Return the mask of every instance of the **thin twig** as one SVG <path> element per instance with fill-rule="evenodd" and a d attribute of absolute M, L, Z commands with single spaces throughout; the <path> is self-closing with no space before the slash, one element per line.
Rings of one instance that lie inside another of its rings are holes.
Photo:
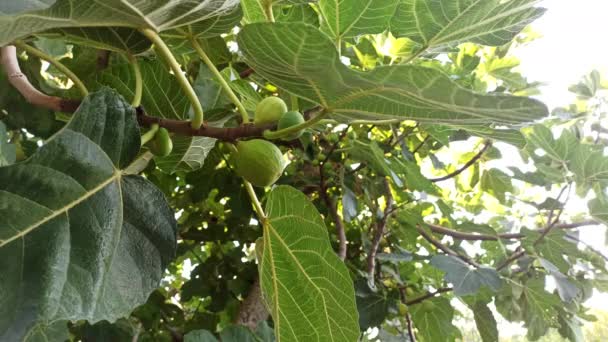
<path fill-rule="evenodd" d="M 595 253 L 607 261 L 608 261 L 608 256 L 607 256 L 600 251 L 591 246 L 587 243 L 579 239 L 578 238 L 568 234 L 566 234 L 566 237 L 579 243 L 585 246 L 586 248 Z"/>
<path fill-rule="evenodd" d="M 391 191 L 390 184 L 387 178 L 384 178 L 385 197 L 386 205 L 383 216 L 381 220 L 377 222 L 375 232 L 370 249 L 368 255 L 367 262 L 367 266 L 368 280 L 370 284 L 374 284 L 374 274 L 376 263 L 375 258 L 376 260 L 377 251 L 379 247 L 381 240 L 385 233 L 387 223 L 389 218 L 391 214 L 394 203 L 393 197 Z"/>
<path fill-rule="evenodd" d="M 439 182 L 447 180 L 457 176 L 463 172 L 479 160 L 491 145 L 491 141 L 486 141 L 483 147 L 479 152 L 460 168 L 457 170 L 451 173 L 441 177 L 438 178 L 428 179 L 432 182 Z"/>
<path fill-rule="evenodd" d="M 405 304 L 409 306 L 417 304 L 422 302 L 427 299 L 432 298 L 439 294 L 449 292 L 453 290 L 453 288 L 445 287 L 447 288 L 441 288 L 411 300 L 407 301 Z"/>
<path fill-rule="evenodd" d="M 410 313 L 406 311 L 405 317 L 407 328 L 408 335 L 411 342 L 415 342 L 416 341 L 415 336 L 413 329 L 413 324 Z M 407 302 L 406 289 L 404 286 L 400 287 L 399 286 L 400 299 L 403 304 L 408 305 L 406 304 Z"/>
<path fill-rule="evenodd" d="M 526 235 L 522 233 L 506 233 L 494 235 L 462 232 L 445 227 L 434 224 L 426 223 L 427 226 L 435 233 L 447 235 L 459 240 L 476 241 L 495 241 L 500 240 L 521 239 L 526 237 Z M 586 226 L 595 225 L 600 224 L 594 220 L 588 220 L 574 223 L 557 224 L 553 227 L 556 229 L 561 229 L 565 230 L 574 229 Z M 538 232 L 543 233 L 544 229 L 542 230 L 538 230 Z"/>
<path fill-rule="evenodd" d="M 568 190 L 568 195 L 555 218 L 556 219 L 551 220 L 553 216 L 554 210 L 551 210 L 548 217 L 549 217 L 546 228 L 542 230 L 540 235 L 533 243 L 534 247 L 541 243 L 544 239 L 556 226 L 563 212 L 563 209 L 570 195 L 571 183 L 568 183 L 561 189 L 557 197 L 557 201 L 559 201 L 567 188 Z M 496 267 L 497 271 L 500 271 L 526 254 L 526 252 L 520 245 L 513 254 Z"/>
<path fill-rule="evenodd" d="M 341 141 L 346 135 L 350 127 L 348 125 L 341 133 L 338 139 L 330 148 L 324 160 L 319 163 L 319 192 L 320 196 L 325 203 L 334 222 L 339 241 L 339 248 L 338 255 L 342 261 L 346 259 L 347 250 L 345 228 L 342 219 L 338 216 L 337 206 L 334 199 L 329 194 L 325 177 L 324 166 L 327 162 Z"/>
<path fill-rule="evenodd" d="M 445 253 L 454 257 L 456 257 L 475 267 L 480 267 L 480 264 L 471 259 L 456 252 L 436 239 L 430 234 L 423 229 L 420 225 L 416 225 L 416 228 L 422 237 L 437 248 L 441 250 Z"/>
<path fill-rule="evenodd" d="M 416 154 L 424 145 L 430 138 L 430 135 L 427 135 L 421 142 L 418 146 L 416 146 L 412 152 L 412 154 Z"/>

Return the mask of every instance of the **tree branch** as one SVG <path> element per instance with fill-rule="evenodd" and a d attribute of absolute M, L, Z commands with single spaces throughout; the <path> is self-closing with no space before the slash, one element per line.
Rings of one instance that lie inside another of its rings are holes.
<path fill-rule="evenodd" d="M 567 197 L 554 220 L 553 217 L 554 210 L 550 210 L 547 226 L 546 228 L 542 230 L 540 235 L 533 243 L 534 246 L 536 246 L 543 241 L 543 240 L 556 226 L 563 212 L 563 208 L 568 199 L 570 195 L 571 183 L 568 183 L 561 189 L 557 197 L 557 201 L 559 201 L 566 190 L 568 188 L 568 193 Z M 526 254 L 525 250 L 520 246 L 511 256 L 504 261 L 497 267 L 497 272 L 503 269 Z"/>
<path fill-rule="evenodd" d="M 79 100 L 63 99 L 58 97 L 46 95 L 38 90 L 31 84 L 26 76 L 22 72 L 19 66 L 15 46 L 10 45 L 1 48 L 0 50 L 2 55 L 1 59 L 1 63 L 7 75 L 9 81 L 25 99 L 30 104 L 41 107 L 60 112 L 74 112 L 81 102 Z"/>
<path fill-rule="evenodd" d="M 480 267 L 480 264 L 471 259 L 456 252 L 436 239 L 430 234 L 423 229 L 420 225 L 416 225 L 417 230 L 423 238 L 440 250 L 447 254 L 458 258 L 475 267 Z"/>
<path fill-rule="evenodd" d="M 481 234 L 462 232 L 445 227 L 434 224 L 425 223 L 433 232 L 438 234 L 447 235 L 459 240 L 480 241 L 496 241 L 500 239 L 508 240 L 511 239 L 521 239 L 525 237 L 525 234 L 521 233 L 506 233 L 495 235 Z M 600 224 L 594 220 L 588 220 L 579 222 L 560 224 L 556 224 L 553 228 L 566 230 L 579 228 L 585 226 Z M 544 230 L 545 229 L 538 231 L 543 234 Z"/>
<path fill-rule="evenodd" d="M 478 161 L 491 145 L 491 143 L 488 139 L 484 144 L 483 148 L 473 157 L 459 169 L 447 175 L 438 178 L 428 179 L 432 182 L 438 182 L 447 180 L 457 176 L 463 172 L 471 166 L 476 162 Z"/>
<path fill-rule="evenodd" d="M 439 294 L 449 292 L 453 290 L 453 288 L 445 287 L 447 288 L 441 288 L 434 291 L 421 296 L 406 302 L 405 304 L 409 306 L 410 305 L 414 305 L 422 302 L 427 299 L 434 297 Z"/>
<path fill-rule="evenodd" d="M 339 248 L 338 255 L 341 260 L 345 260 L 347 252 L 345 229 L 343 222 L 339 216 L 337 211 L 337 207 L 334 199 L 330 197 L 325 179 L 324 166 L 341 141 L 345 136 L 350 126 L 347 126 L 341 133 L 338 139 L 330 148 L 324 160 L 319 163 L 319 174 L 320 178 L 319 191 L 320 196 L 327 206 L 329 213 L 333 218 L 339 240 Z"/>
<path fill-rule="evenodd" d="M 375 269 L 376 261 L 375 261 L 377 253 L 381 240 L 385 233 L 387 221 L 391 214 L 394 202 L 389 182 L 387 178 L 384 178 L 385 195 L 386 201 L 386 205 L 383 216 L 381 220 L 377 222 L 375 232 L 370 249 L 367 260 L 367 267 L 368 279 L 371 285 L 374 281 L 374 273 Z"/>
<path fill-rule="evenodd" d="M 241 304 L 238 314 L 235 320 L 235 323 L 241 325 L 249 327 L 251 330 L 255 331 L 259 323 L 266 320 L 269 315 L 263 300 L 262 293 L 259 281 L 259 278 L 256 278 L 249 291 L 249 293 L 245 299 Z"/>

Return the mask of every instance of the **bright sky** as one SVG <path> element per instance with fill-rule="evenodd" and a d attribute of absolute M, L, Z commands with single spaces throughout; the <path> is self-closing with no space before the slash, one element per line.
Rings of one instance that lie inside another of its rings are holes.
<path fill-rule="evenodd" d="M 547 13 L 531 26 L 544 36 L 515 52 L 521 59 L 521 71 L 531 81 L 540 81 L 548 84 L 542 88 L 543 94 L 539 97 L 552 108 L 557 106 L 570 104 L 575 97 L 567 90 L 569 85 L 576 83 L 582 76 L 589 73 L 593 68 L 597 68 L 605 73 L 608 72 L 608 43 L 606 39 L 608 15 L 608 0 L 546 0 L 540 5 L 548 9 Z"/>
<path fill-rule="evenodd" d="M 569 104 L 574 101 L 574 95 L 568 92 L 567 88 L 595 68 L 601 71 L 604 75 L 608 75 L 608 40 L 604 37 L 608 31 L 608 0 L 546 0 L 541 4 L 548 9 L 547 13 L 533 24 L 533 28 L 544 36 L 543 37 L 517 50 L 516 54 L 522 61 L 520 68 L 522 72 L 531 81 L 540 81 L 546 83 L 539 98 L 552 108 Z M 605 230 L 599 227 L 588 227 L 581 230 L 581 239 L 607 254 L 605 236 Z M 608 295 L 596 293 L 586 304 L 593 307 L 608 310 Z M 573 210 L 585 204 L 580 201 L 570 205 Z"/>

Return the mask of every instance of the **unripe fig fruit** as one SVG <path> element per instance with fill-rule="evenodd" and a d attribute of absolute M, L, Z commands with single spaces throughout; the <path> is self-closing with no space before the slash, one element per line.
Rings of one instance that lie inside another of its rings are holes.
<path fill-rule="evenodd" d="M 406 289 L 406 296 L 409 298 L 413 296 L 414 296 L 415 293 L 413 289 L 409 287 L 407 288 Z"/>
<path fill-rule="evenodd" d="M 305 122 L 305 120 L 302 114 L 296 111 L 291 111 L 284 113 L 278 122 L 277 130 L 281 130 L 284 129 L 301 124 Z M 301 130 L 290 135 L 289 135 L 282 138 L 283 140 L 290 141 L 298 138 L 302 135 L 303 131 Z"/>
<path fill-rule="evenodd" d="M 281 152 L 278 147 L 268 141 L 260 139 L 254 139 L 247 141 L 239 141 L 236 146 L 238 150 L 233 157 L 236 173 L 254 185 L 261 187 L 269 186 L 275 183 L 281 175 L 286 165 L 285 161 Z"/>
<path fill-rule="evenodd" d="M 164 157 L 168 156 L 171 152 L 173 148 L 173 144 L 168 131 L 164 128 L 159 128 L 154 137 L 148 145 L 151 151 L 155 156 Z"/>
<path fill-rule="evenodd" d="M 281 98 L 272 96 L 265 98 L 257 104 L 255 112 L 254 120 L 254 124 L 259 125 L 272 124 L 277 122 L 288 110 L 287 106 Z"/>
<path fill-rule="evenodd" d="M 422 304 L 422 308 L 426 311 L 433 311 L 431 310 L 435 309 L 435 304 L 429 301 L 424 301 Z"/>
<path fill-rule="evenodd" d="M 407 306 L 404 304 L 400 302 L 398 307 L 400 315 L 405 316 L 408 312 L 409 311 Z"/>

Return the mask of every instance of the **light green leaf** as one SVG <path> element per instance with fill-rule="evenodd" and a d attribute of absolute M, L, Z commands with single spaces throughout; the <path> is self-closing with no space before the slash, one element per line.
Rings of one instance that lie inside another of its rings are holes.
<path fill-rule="evenodd" d="M 418 340 L 422 342 L 434 342 L 439 341 L 448 342 L 455 341 L 456 337 L 460 335 L 460 331 L 451 323 L 454 315 L 454 310 L 448 299 L 441 297 L 436 297 L 431 299 L 427 300 L 420 304 L 411 306 L 410 310 L 413 322 L 418 331 Z"/>
<path fill-rule="evenodd" d="M 559 271 L 557 267 L 547 260 L 539 257 L 539 261 L 541 265 L 553 278 L 555 282 L 558 293 L 560 297 L 565 303 L 569 303 L 573 301 L 578 296 L 580 291 L 576 285 L 568 279 L 568 277 Z"/>
<path fill-rule="evenodd" d="M 114 321 L 129 314 L 137 306 L 144 303 L 151 292 L 157 287 L 167 265 L 174 255 L 176 246 L 176 225 L 174 215 L 161 192 L 145 179 L 137 176 L 127 176 L 122 173 L 139 151 L 139 133 L 134 110 L 112 90 L 104 89 L 85 98 L 67 126 L 52 138 L 25 162 L 0 168 L 0 275 L 0 341 L 18 341 L 39 328 L 38 323 L 85 319 L 93 323 L 102 320 Z"/>
<path fill-rule="evenodd" d="M 575 258 L 580 257 L 585 258 L 584 254 L 578 248 L 576 243 L 567 239 L 566 234 L 563 230 L 553 229 L 533 248 L 531 248 L 536 240 L 538 239 L 541 233 L 536 231 L 524 230 L 523 231 L 526 236 L 523 242 L 524 249 L 535 250 L 537 254 L 547 260 L 558 268 L 561 273 L 567 274 L 571 266 L 570 262 L 564 257 L 566 256 Z"/>
<path fill-rule="evenodd" d="M 455 257 L 447 255 L 436 255 L 431 260 L 430 264 L 435 267 L 439 268 L 445 272 L 445 280 L 453 284 L 454 290 L 454 294 L 458 296 L 463 296 L 476 294 L 482 286 L 494 291 L 501 289 L 502 281 L 496 270 L 491 268 L 482 266 L 478 268 L 473 268 L 461 260 Z"/>
<path fill-rule="evenodd" d="M 320 0 L 318 6 L 321 13 L 324 19 L 321 25 L 322 30 L 334 39 L 340 39 L 346 37 L 352 37 L 363 34 L 374 34 L 384 32 L 400 0 L 384 0 L 380 1 L 374 0 Z"/>
<path fill-rule="evenodd" d="M 526 26 L 544 13 L 545 9 L 535 7 L 539 0 L 509 0 L 505 1 L 497 0 L 465 0 L 461 1 L 445 0 L 403 0 L 391 22 L 391 32 L 397 37 L 407 37 L 428 48 L 434 48 L 455 45 L 459 43 L 468 42 L 493 46 L 499 46 L 509 42 Z"/>
<path fill-rule="evenodd" d="M 317 210 L 302 193 L 288 186 L 279 186 L 274 188 L 268 196 L 266 207 L 268 221 L 264 224 L 263 249 L 259 267 L 262 289 L 274 321 L 277 340 L 294 341 L 317 341 L 321 342 L 338 341 L 357 341 L 359 334 L 358 319 L 353 284 L 345 265 L 337 256 L 330 245 L 326 226 Z"/>
<path fill-rule="evenodd" d="M 9 144 L 8 137 L 5 124 L 0 121 L 0 166 L 5 166 L 10 165 L 14 163 L 16 159 L 16 146 L 13 144 Z"/>
<path fill-rule="evenodd" d="M 545 291 L 543 279 L 532 279 L 526 283 L 522 290 L 522 296 L 524 312 L 524 319 L 528 331 L 527 335 L 530 340 L 535 340 L 544 335 L 545 335 L 550 325 L 557 326 L 557 312 L 556 308 L 563 306 L 558 297 Z"/>
<path fill-rule="evenodd" d="M 44 32 L 36 36 L 59 37 L 65 41 L 81 45 L 89 46 L 100 49 L 118 52 L 127 52 L 134 55 L 147 51 L 151 46 L 151 42 L 141 33 L 135 29 L 124 27 L 100 27 L 90 28 L 59 28 Z"/>
<path fill-rule="evenodd" d="M 511 181 L 511 177 L 506 174 L 498 169 L 491 169 L 484 172 L 482 176 L 480 185 L 482 190 L 490 194 L 498 199 L 501 203 L 505 203 L 506 199 L 505 194 L 508 192 L 513 192 L 513 187 Z"/>
<path fill-rule="evenodd" d="M 499 333 L 498 331 L 497 324 L 492 311 L 485 303 L 477 301 L 471 308 L 473 311 L 475 323 L 483 342 L 498 342 Z"/>
<path fill-rule="evenodd" d="M 243 14 L 243 24 L 249 24 L 259 22 L 263 22 L 267 21 L 263 3 L 263 2 L 267 0 L 242 0 L 240 1 Z"/>
<path fill-rule="evenodd" d="M 230 11 L 238 4 L 237 0 L 200 1 L 180 0 L 169 1 L 161 0 L 142 1 L 128 0 L 116 0 L 87 2 L 68 0 L 58 0 L 50 7 L 45 9 L 18 13 L 14 15 L 0 15 L 0 25 L 3 29 L 0 33 L 0 46 L 5 45 L 16 39 L 52 29 L 76 27 L 117 27 L 148 28 L 159 32 L 195 23 Z"/>
<path fill-rule="evenodd" d="M 178 82 L 160 60 L 150 61 L 141 60 L 140 65 L 143 82 L 142 104 L 148 114 L 157 117 L 181 120 L 187 120 L 189 117 L 190 103 L 184 94 Z M 205 137 L 173 136 L 174 149 L 169 156 L 155 158 L 158 167 L 169 174 L 177 171 L 191 171 L 201 168 L 208 153 L 215 146 L 216 139 Z M 127 98 L 132 98 L 134 94 L 135 82 L 130 64 L 118 64 L 112 66 L 97 76 L 97 83 L 112 86 Z"/>
<path fill-rule="evenodd" d="M 261 75 L 279 87 L 307 100 L 329 109 L 333 115 L 345 120 L 358 119 L 408 119 L 437 124 L 455 124 L 460 125 L 498 123 L 508 124 L 525 122 L 547 116 L 547 107 L 535 100 L 504 95 L 479 95 L 459 86 L 438 70 L 416 66 L 406 65 L 379 67 L 369 72 L 361 72 L 350 69 L 341 63 L 333 44 L 326 36 L 314 27 L 297 23 L 265 23 L 244 26 L 237 40 L 247 62 Z"/>
<path fill-rule="evenodd" d="M 606 225 L 608 225 L 608 205 L 600 200 L 598 199 L 594 199 L 590 201 L 589 200 L 588 205 L 590 213 L 593 217 L 601 222 Z"/>
<path fill-rule="evenodd" d="M 296 5 L 285 7 L 281 7 L 279 11 L 275 11 L 275 18 L 277 22 L 302 22 L 311 25 L 315 26 L 319 26 L 319 16 L 317 12 L 308 4 L 303 4 L 301 5 Z"/>
<path fill-rule="evenodd" d="M 43 9 L 47 8 L 53 4 L 56 0 L 21 0 L 19 1 L 4 1 L 0 2 L 0 15 L 3 14 L 7 15 L 10 14 L 14 14 L 27 11 Z"/>

